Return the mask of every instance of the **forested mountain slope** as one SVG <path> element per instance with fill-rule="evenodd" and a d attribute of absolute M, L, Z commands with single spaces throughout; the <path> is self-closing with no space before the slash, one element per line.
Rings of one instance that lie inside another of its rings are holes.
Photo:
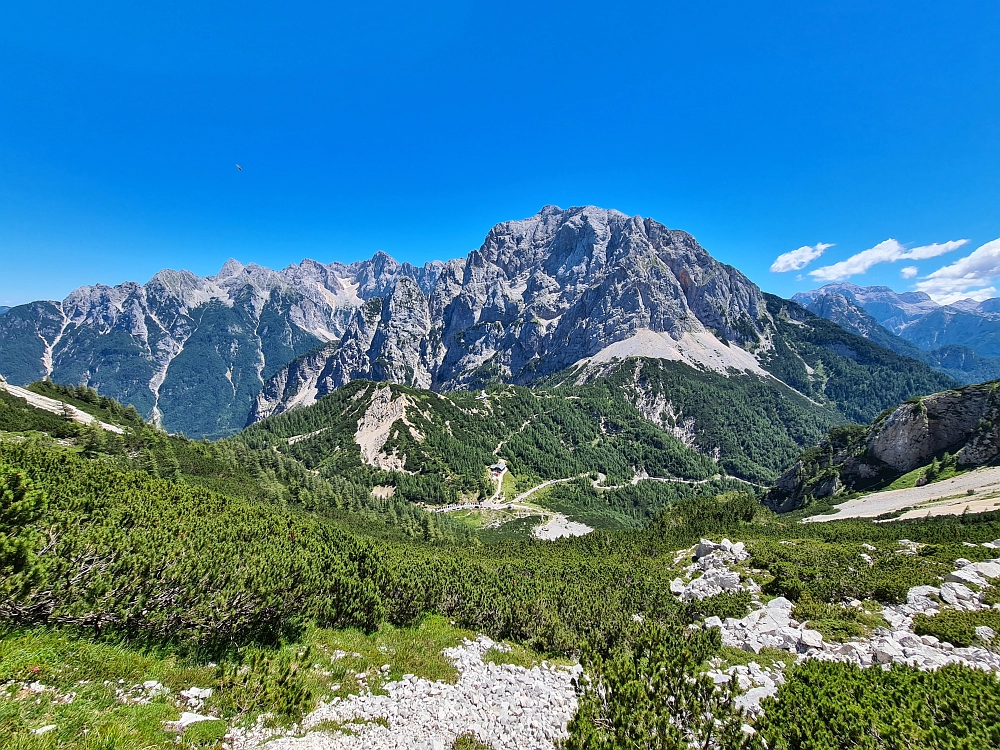
<path fill-rule="evenodd" d="M 639 474 L 703 481 L 723 471 L 712 458 L 692 450 L 672 434 L 644 418 L 636 408 L 604 384 L 578 389 L 530 390 L 514 386 L 498 386 L 481 393 L 457 392 L 444 395 L 405 386 L 354 381 L 314 404 L 261 422 L 232 439 L 257 447 L 269 446 L 323 475 L 364 475 L 396 487 L 397 495 L 417 502 L 446 503 L 492 496 L 497 488 L 487 477 L 487 466 L 504 461 L 517 489 L 528 489 L 546 480 L 602 473 L 609 485 L 625 484 Z"/>

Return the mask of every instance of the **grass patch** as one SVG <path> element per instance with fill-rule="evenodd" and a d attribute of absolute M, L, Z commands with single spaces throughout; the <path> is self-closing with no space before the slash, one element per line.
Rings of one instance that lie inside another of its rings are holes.
<path fill-rule="evenodd" d="M 178 719 L 180 711 L 174 700 L 180 690 L 193 686 L 212 686 L 214 671 L 212 667 L 186 664 L 173 656 L 145 652 L 122 645 L 91 640 L 65 631 L 38 628 L 5 633 L 0 642 L 0 748 L 30 747 L 107 748 L 139 748 L 172 745 L 176 736 L 163 731 L 163 722 Z M 140 683 L 154 679 L 170 689 L 171 693 L 153 695 L 143 690 Z M 35 729 L 54 724 L 57 728 L 38 737 L 32 733 Z"/>
<path fill-rule="evenodd" d="M 930 472 L 931 478 L 929 484 L 937 483 L 966 473 L 976 467 L 959 468 L 953 458 L 948 458 L 941 462 L 934 462 L 917 468 L 899 477 L 882 490 L 908 489 L 916 487 L 919 480 Z"/>
<path fill-rule="evenodd" d="M 477 736 L 470 732 L 458 736 L 452 745 L 452 750 L 494 750 L 491 746 L 481 742 Z"/>
<path fill-rule="evenodd" d="M 880 606 L 874 602 L 865 602 L 863 607 L 853 607 L 819 601 L 810 597 L 804 597 L 797 602 L 792 611 L 792 617 L 807 624 L 809 628 L 819 631 L 826 640 L 840 642 L 867 636 L 876 628 L 886 626 L 886 622 L 880 613 L 870 611 Z"/>
<path fill-rule="evenodd" d="M 199 722 L 189 726 L 182 735 L 182 739 L 185 744 L 197 748 L 215 748 L 220 744 L 228 730 L 227 722 L 220 720 Z"/>
<path fill-rule="evenodd" d="M 506 644 L 510 650 L 504 650 L 494 647 L 486 651 L 483 657 L 483 661 L 499 665 L 509 664 L 529 669 L 539 665 L 544 661 L 556 666 L 570 666 L 575 663 L 566 657 L 541 654 L 529 648 L 516 644 Z"/>
<path fill-rule="evenodd" d="M 777 649 L 769 648 L 763 648 L 758 654 L 727 646 L 722 646 L 716 656 L 723 661 L 722 669 L 732 666 L 746 666 L 753 662 L 765 668 L 772 668 L 777 665 L 790 666 L 796 662 L 797 656 L 793 654 Z"/>
<path fill-rule="evenodd" d="M 514 476 L 509 471 L 504 474 L 501 486 L 501 497 L 511 502 L 518 494 Z"/>
<path fill-rule="evenodd" d="M 357 694 L 367 687 L 378 693 L 385 682 L 400 680 L 405 673 L 431 680 L 455 683 L 459 673 L 441 651 L 460 644 L 464 638 L 475 639 L 475 633 L 452 626 L 446 618 L 434 614 L 424 618 L 419 625 L 409 628 L 397 628 L 387 624 L 371 635 L 357 630 L 337 630 L 314 628 L 307 632 L 304 641 L 311 647 L 313 664 L 308 679 L 320 698 Z"/>
<path fill-rule="evenodd" d="M 431 680 L 455 682 L 458 672 L 441 651 L 476 635 L 472 632 L 453 627 L 445 617 L 427 616 L 417 627 L 401 628 L 385 626 L 371 635 L 355 630 L 308 629 L 301 642 L 276 649 L 248 649 L 218 667 L 188 661 L 168 652 L 158 653 L 84 637 L 69 631 L 39 628 L 8 632 L 0 637 L 0 750 L 31 748 L 107 748 L 133 750 L 155 747 L 176 747 L 177 735 L 163 731 L 164 722 L 177 720 L 182 709 L 177 702 L 180 691 L 193 686 L 213 688 L 214 692 L 199 713 L 216 713 L 226 720 L 191 725 L 182 736 L 187 747 L 215 747 L 229 724 L 252 723 L 261 711 L 277 712 L 279 725 L 297 721 L 320 700 L 370 690 L 379 693 L 384 683 L 410 673 Z M 142 689 L 143 682 L 156 680 L 170 691 L 151 693 Z M 52 724 L 58 728 L 40 736 L 32 735 L 33 730 Z M 514 656 L 520 660 L 541 659 L 525 649 Z"/>

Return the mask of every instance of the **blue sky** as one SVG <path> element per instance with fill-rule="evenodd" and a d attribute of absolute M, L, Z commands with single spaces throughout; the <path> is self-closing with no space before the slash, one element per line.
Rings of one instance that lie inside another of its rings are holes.
<path fill-rule="evenodd" d="M 609 206 L 689 231 L 716 257 L 738 267 L 764 288 L 786 296 L 823 280 L 809 274 L 872 248 L 878 249 L 822 276 L 869 267 L 848 280 L 930 290 L 940 297 L 987 292 L 1000 268 L 1000 190 L 1000 4 L 984 2 L 659 2 L 575 3 L 368 2 L 363 4 L 254 2 L 76 3 L 35 0 L 0 10 L 0 305 L 64 296 L 76 285 L 146 279 L 163 266 L 213 274 L 229 256 L 278 268 L 307 256 L 323 261 L 360 259 L 380 250 L 414 263 L 460 256 L 479 245 L 493 223 L 532 215 L 545 204 Z M 833 245 L 803 268 L 771 272 L 777 256 L 809 246 L 783 265 L 798 265 L 819 243 Z M 946 242 L 968 241 L 937 254 Z"/>

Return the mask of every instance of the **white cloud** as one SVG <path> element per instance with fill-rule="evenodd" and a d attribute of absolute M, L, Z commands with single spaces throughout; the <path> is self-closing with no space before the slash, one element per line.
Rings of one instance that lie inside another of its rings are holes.
<path fill-rule="evenodd" d="M 821 256 L 826 249 L 834 246 L 833 244 L 823 243 L 818 243 L 814 246 L 803 246 L 795 250 L 779 255 L 775 260 L 770 268 L 771 272 L 779 273 L 802 269 L 812 261 Z"/>
<path fill-rule="evenodd" d="M 914 266 L 909 266 L 901 269 L 900 274 L 902 278 L 907 279 L 912 278 L 918 275 L 919 271 L 918 267 Z"/>
<path fill-rule="evenodd" d="M 890 238 L 869 249 L 865 250 L 837 263 L 810 271 L 809 275 L 820 281 L 841 281 L 855 275 L 863 274 L 876 264 L 906 259 L 915 260 L 922 260 L 938 256 L 959 248 L 967 243 L 965 239 L 916 247 L 908 250 L 896 240 Z"/>
<path fill-rule="evenodd" d="M 981 246 L 967 256 L 958 260 L 931 273 L 923 280 L 916 283 L 916 288 L 927 293 L 936 301 L 942 304 L 948 304 L 961 299 L 970 298 L 981 301 L 995 295 L 997 290 L 991 285 L 994 277 L 1000 276 L 1000 239 L 996 239 Z"/>

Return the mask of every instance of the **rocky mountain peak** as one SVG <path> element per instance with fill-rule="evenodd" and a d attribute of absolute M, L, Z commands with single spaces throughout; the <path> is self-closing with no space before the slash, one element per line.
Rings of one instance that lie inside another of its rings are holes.
<path fill-rule="evenodd" d="M 385 252 L 348 264 L 304 260 L 279 271 L 230 259 L 214 277 L 201 278 L 187 271 L 162 270 L 147 283 L 77 289 L 63 305 L 37 305 L 0 320 L 0 371 L 26 382 L 51 374 L 56 381 L 88 383 L 150 415 L 163 414 L 164 426 L 196 435 L 220 435 L 260 416 L 307 403 L 354 379 L 369 378 L 445 390 L 476 387 L 495 381 L 526 383 L 577 365 L 590 373 L 634 355 L 672 360 L 724 374 L 749 371 L 768 378 L 756 355 L 768 349 L 776 327 L 760 289 L 734 268 L 718 262 L 690 235 L 650 219 L 601 208 L 547 206 L 533 216 L 496 225 L 468 257 L 418 266 L 398 262 Z M 184 405 L 204 400 L 208 392 L 219 406 L 198 411 L 198 423 Z M 31 356 L 6 363 L 3 351 L 29 351 Z M 113 336 L 120 361 L 108 356 L 105 336 Z"/>
<path fill-rule="evenodd" d="M 476 386 L 493 379 L 523 382 L 584 362 L 639 355 L 676 359 L 722 371 L 751 369 L 763 372 L 752 355 L 737 345 L 757 347 L 773 326 L 760 290 L 735 269 L 717 262 L 690 236 L 649 219 L 591 206 L 563 209 L 548 205 L 531 218 L 501 223 L 490 230 L 481 247 L 463 259 L 433 266 L 433 282 L 386 257 L 377 256 L 359 270 L 359 295 L 368 300 L 382 299 L 381 309 L 358 308 L 339 345 L 297 363 L 298 373 L 278 373 L 259 398 L 254 414 L 261 416 L 303 403 L 359 377 L 428 386 L 441 390 Z"/>
<path fill-rule="evenodd" d="M 214 278 L 216 280 L 224 280 L 240 274 L 244 270 L 244 265 L 236 259 L 230 258 L 222 267 L 218 273 Z"/>

